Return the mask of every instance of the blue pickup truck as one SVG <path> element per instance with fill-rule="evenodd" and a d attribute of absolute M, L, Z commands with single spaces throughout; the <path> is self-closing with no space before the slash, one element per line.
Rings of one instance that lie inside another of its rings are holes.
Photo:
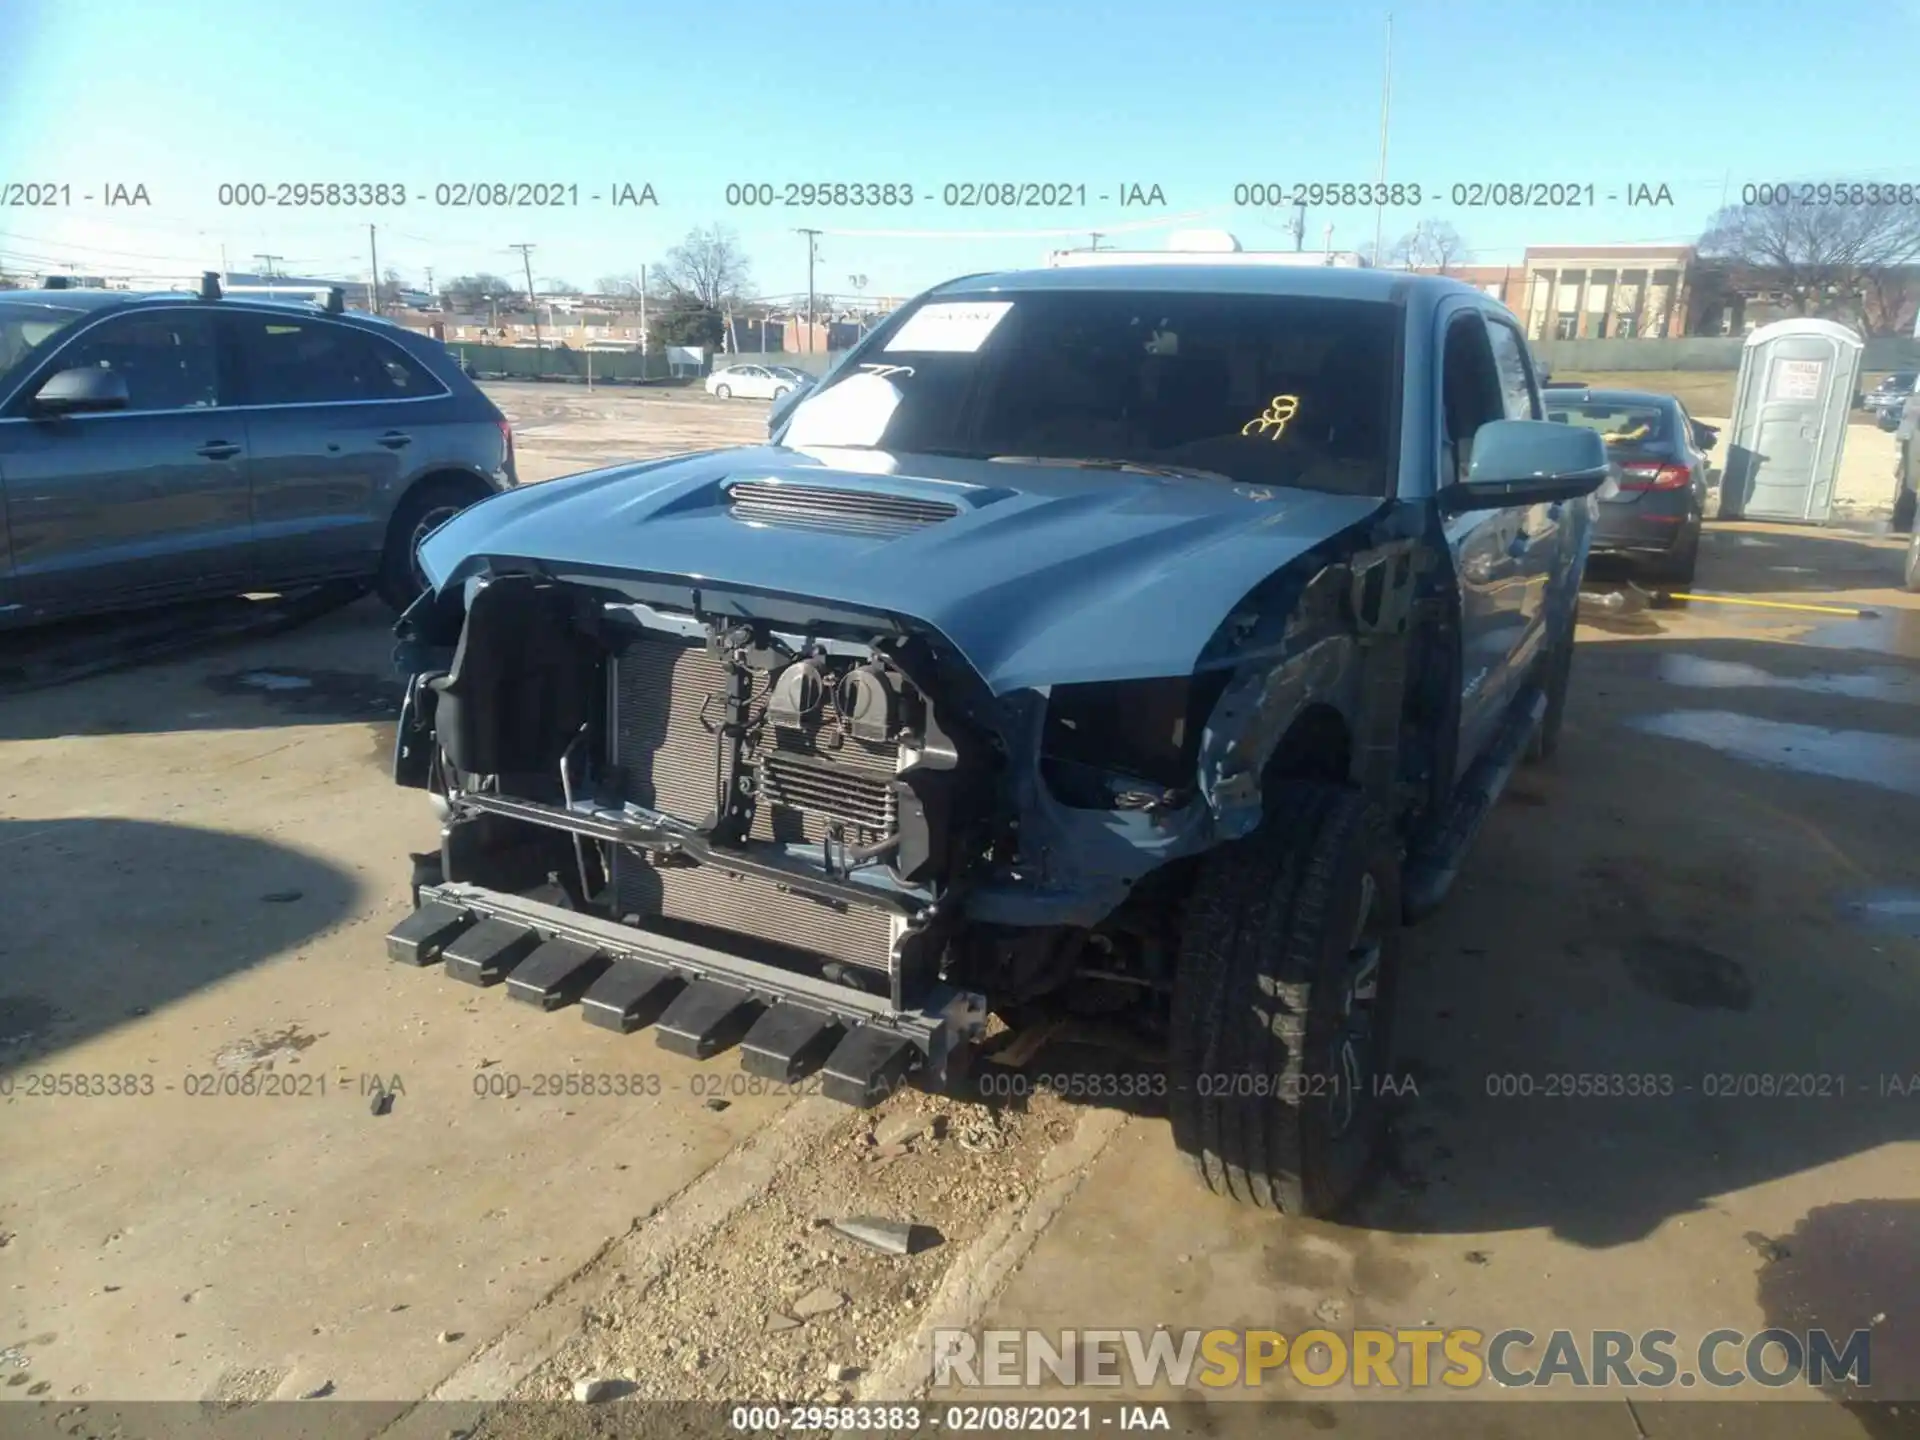
<path fill-rule="evenodd" d="M 1577 597 L 1607 458 L 1597 433 L 1543 420 L 1538 377 L 1511 314 L 1483 294 L 1448 279 L 1233 257 L 1203 263 L 1099 265 L 957 278 L 887 319 L 813 390 L 775 410 L 769 442 L 589 472 L 490 498 L 446 523 L 418 554 L 430 587 L 398 627 L 407 688 L 394 779 L 434 795 L 442 843 L 415 857 L 415 908 L 389 934 L 389 954 L 619 1032 L 650 1028 L 666 1049 L 701 1059 L 736 1048 L 749 1072 L 869 1105 L 901 1083 L 962 1087 L 984 1042 L 1062 1016 L 1095 1016 L 1154 1045 L 1161 1065 L 1088 1078 L 1087 1096 L 1164 1095 L 1174 1140 L 1212 1190 L 1283 1213 L 1335 1213 L 1364 1181 L 1382 1133 L 1398 934 L 1441 900 L 1515 765 L 1554 750 L 1568 690 Z"/>

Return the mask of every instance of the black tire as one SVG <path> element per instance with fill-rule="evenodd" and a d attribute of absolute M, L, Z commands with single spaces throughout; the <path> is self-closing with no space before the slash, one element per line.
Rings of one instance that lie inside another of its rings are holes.
<path fill-rule="evenodd" d="M 1915 526 L 1917 497 L 1915 491 L 1903 486 L 1894 503 L 1890 529 L 1895 533 L 1911 533 Z"/>
<path fill-rule="evenodd" d="M 714 393 L 715 397 L 723 400 L 727 400 L 731 398 L 732 394 L 730 387 L 723 384 L 715 387 Z"/>
<path fill-rule="evenodd" d="M 417 567 L 414 553 L 419 541 L 433 528 L 486 495 L 477 482 L 467 483 L 449 479 L 424 481 L 402 497 L 390 520 L 384 551 L 375 587 L 385 603 L 396 612 L 403 612 L 426 587 Z"/>
<path fill-rule="evenodd" d="M 781 386 L 774 389 L 771 399 L 776 403 L 790 393 L 792 387 L 788 386 Z"/>
<path fill-rule="evenodd" d="M 1204 863 L 1185 916 L 1173 1002 L 1170 1064 L 1172 1137 L 1206 1188 L 1256 1208 L 1319 1218 L 1338 1214 L 1366 1182 L 1380 1152 L 1387 1117 L 1379 1077 L 1389 1074 L 1392 1008 L 1401 908 L 1398 864 L 1381 817 L 1357 792 L 1321 783 L 1299 783 L 1286 789 L 1259 833 L 1213 852 Z"/>
<path fill-rule="evenodd" d="M 1694 585 L 1697 572 L 1700 543 L 1700 533 L 1697 525 L 1674 551 L 1648 564 L 1645 571 L 1645 577 L 1662 589 L 1669 591 L 1687 591 Z"/>
<path fill-rule="evenodd" d="M 1549 760 L 1558 752 L 1575 648 L 1575 619 L 1570 616 L 1562 631 L 1551 643 L 1551 647 L 1543 662 L 1542 684 L 1546 695 L 1546 708 L 1541 721 L 1528 743 L 1524 758 L 1529 763 L 1541 763 Z"/>

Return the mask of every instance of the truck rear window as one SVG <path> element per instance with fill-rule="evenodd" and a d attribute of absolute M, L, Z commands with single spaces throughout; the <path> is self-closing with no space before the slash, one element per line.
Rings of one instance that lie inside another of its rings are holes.
<path fill-rule="evenodd" d="M 1598 431 L 1610 449 L 1640 450 L 1667 446 L 1672 443 L 1673 431 L 1667 407 L 1658 405 L 1587 402 L 1561 405 L 1550 393 L 1547 398 L 1547 419 L 1577 425 Z"/>

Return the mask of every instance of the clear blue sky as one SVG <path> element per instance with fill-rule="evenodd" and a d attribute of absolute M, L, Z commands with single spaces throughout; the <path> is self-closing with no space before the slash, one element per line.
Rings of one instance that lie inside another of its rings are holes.
<path fill-rule="evenodd" d="M 582 284 L 655 261 L 691 227 L 719 222 L 737 231 L 764 294 L 804 289 L 807 251 L 794 226 L 821 227 L 819 288 L 842 293 L 862 273 L 868 294 L 905 294 L 953 273 L 1038 262 L 1047 250 L 1144 223 L 1139 242 L 1157 248 L 1170 225 L 1230 228 L 1251 248 L 1287 247 L 1290 211 L 1233 209 L 1235 183 L 1372 181 L 1377 168 L 1386 6 L 1277 0 L 806 0 L 802 3 L 517 3 L 511 0 L 229 5 L 197 0 L 0 0 L 0 180 L 69 183 L 71 208 L 0 210 L 0 266 L 34 271 L 65 259 L 109 273 L 187 273 L 277 253 L 282 269 L 364 278 L 371 222 L 382 262 L 414 282 L 483 269 L 518 276 L 514 242 L 534 242 L 534 274 Z M 1395 0 L 1388 179 L 1436 187 L 1475 181 L 1594 183 L 1600 203 L 1589 210 L 1469 209 L 1440 196 L 1384 216 L 1388 243 L 1424 217 L 1451 222 L 1481 262 L 1516 260 L 1525 244 L 1685 241 L 1747 181 L 1837 178 L 1920 181 L 1913 67 L 1920 7 L 1807 0 L 1626 0 L 1572 7 L 1457 0 Z M 729 181 L 896 181 L 931 195 L 905 210 L 729 210 Z M 412 199 L 399 211 L 222 209 L 220 182 L 401 181 Z M 492 179 L 577 183 L 578 208 L 505 212 L 435 207 L 435 184 Z M 950 209 L 939 202 L 943 184 L 1002 180 L 1086 184 L 1088 204 L 1053 210 Z M 1376 228 L 1371 207 L 1310 211 L 1307 245 L 1370 249 Z M 621 181 L 655 186 L 658 208 L 616 209 L 587 199 Z M 80 198 L 113 183 L 146 186 L 150 207 L 111 210 Z M 1637 182 L 1670 187 L 1673 206 L 1629 208 L 1604 196 Z M 1119 186 L 1159 184 L 1165 206 L 1121 207 Z"/>

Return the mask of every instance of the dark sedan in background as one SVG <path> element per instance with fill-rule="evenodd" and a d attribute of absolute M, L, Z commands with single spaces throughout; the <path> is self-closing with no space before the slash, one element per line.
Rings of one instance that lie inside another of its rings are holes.
<path fill-rule="evenodd" d="M 215 276 L 197 293 L 154 294 L 57 288 L 0 295 L 0 627 L 192 599 L 348 581 L 369 585 L 403 609 L 423 587 L 414 559 L 419 540 L 463 508 L 517 484 L 509 424 L 441 344 L 375 317 L 345 313 L 337 290 L 322 303 L 223 296 Z"/>
<path fill-rule="evenodd" d="M 1858 397 L 1857 405 L 1869 411 L 1875 418 L 1881 429 L 1890 431 L 1896 428 L 1906 401 L 1915 389 L 1916 381 L 1920 381 L 1920 372 L 1902 371 L 1886 375 L 1874 387 Z"/>
<path fill-rule="evenodd" d="M 1619 556 L 1633 562 L 1644 577 L 1667 588 L 1683 590 L 1693 583 L 1709 486 L 1709 454 L 1718 437 L 1717 430 L 1693 420 L 1675 397 L 1651 392 L 1590 389 L 1573 382 L 1549 384 L 1543 395 L 1547 419 L 1597 430 L 1604 439 L 1614 475 L 1596 494 L 1598 516 L 1593 533 L 1592 554 Z"/>

